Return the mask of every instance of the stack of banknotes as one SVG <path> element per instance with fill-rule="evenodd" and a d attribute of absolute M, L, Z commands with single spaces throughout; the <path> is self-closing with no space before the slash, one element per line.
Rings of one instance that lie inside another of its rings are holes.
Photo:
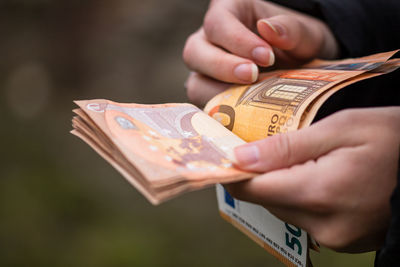
<path fill-rule="evenodd" d="M 72 133 L 82 139 L 114 167 L 153 204 L 157 204 L 188 191 L 196 190 L 219 183 L 229 183 L 251 178 L 258 174 L 245 172 L 235 168 L 233 151 L 236 146 L 277 134 L 300 129 L 310 125 L 320 107 L 332 94 L 353 83 L 391 72 L 400 66 L 400 59 L 391 59 L 397 51 L 393 51 L 360 58 L 335 61 L 316 60 L 297 69 L 276 70 L 262 74 L 258 82 L 251 85 L 234 86 L 211 99 L 203 111 L 194 105 L 183 103 L 176 103 L 151 105 L 118 103 L 102 99 L 75 101 L 79 108 L 74 110 Z"/>

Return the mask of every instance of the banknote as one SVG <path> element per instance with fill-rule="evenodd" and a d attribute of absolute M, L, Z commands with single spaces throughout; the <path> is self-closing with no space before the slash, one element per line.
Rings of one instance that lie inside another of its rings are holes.
<path fill-rule="evenodd" d="M 101 99 L 85 101 L 75 101 L 80 108 L 73 111 L 77 115 L 73 119 L 73 133 L 85 141 L 113 166 L 146 197 L 155 205 L 180 193 L 201 188 L 208 185 L 239 181 L 256 175 L 235 169 L 232 163 L 233 148 L 245 142 L 196 107 L 190 104 L 165 104 L 155 105 L 123 104 Z"/>
<path fill-rule="evenodd" d="M 243 144 L 277 134 L 296 130 L 310 125 L 321 107 L 331 95 L 351 84 L 388 73 L 400 67 L 400 59 L 389 59 L 398 51 L 392 51 L 360 58 L 335 61 L 315 60 L 297 69 L 276 70 L 261 74 L 258 82 L 251 85 L 234 86 L 211 99 L 203 111 L 193 105 L 185 103 L 177 103 L 146 105 L 133 103 L 119 103 L 103 99 L 74 101 L 78 107 L 72 111 L 76 114 L 72 120 L 72 133 L 84 141 L 119 172 L 145 197 L 153 204 L 158 204 L 184 193 L 217 184 L 231 183 L 253 178 L 259 174 L 242 171 L 235 167 L 234 148 Z M 249 236 L 287 266 L 311 266 L 308 249 L 317 247 L 315 241 L 303 230 L 279 220 L 262 207 L 234 199 L 229 194 L 222 186 L 218 185 L 217 196 L 221 216 Z M 288 246 L 287 237 L 294 234 L 298 241 L 297 251 Z"/>
<path fill-rule="evenodd" d="M 152 105 L 118 103 L 102 99 L 75 101 L 79 108 L 74 110 L 75 116 L 72 121 L 73 127 L 72 133 L 82 139 L 113 166 L 153 204 L 157 204 L 183 193 L 219 183 L 235 182 L 254 177 L 256 173 L 248 173 L 235 168 L 233 152 L 234 148 L 249 141 L 258 140 L 272 135 L 294 130 L 309 125 L 321 105 L 335 92 L 352 83 L 386 73 L 397 68 L 400 60 L 387 60 L 397 52 L 393 51 L 361 58 L 336 61 L 328 61 L 316 60 L 298 69 L 278 70 L 262 74 L 259 82 L 252 85 L 234 87 L 223 92 L 209 101 L 204 112 L 194 105 L 183 103 L 160 104 Z"/>
<path fill-rule="evenodd" d="M 295 130 L 299 128 L 303 114 L 312 102 L 321 95 L 340 84 L 381 66 L 398 51 L 393 51 L 361 58 L 336 61 L 330 61 L 316 60 L 298 69 L 282 70 L 267 73 L 263 75 L 260 82 L 252 85 L 236 86 L 221 93 L 209 101 L 205 108 L 205 112 L 218 121 L 245 141 L 253 141 L 277 134 Z"/>
<path fill-rule="evenodd" d="M 287 266 L 312 266 L 309 249 L 319 251 L 319 246 L 317 242 L 303 230 L 298 227 L 290 225 L 278 219 L 274 216 L 266 209 L 261 206 L 245 202 L 232 198 L 229 194 L 222 186 L 217 185 L 217 197 L 219 209 L 221 217 L 245 234 L 280 261 Z M 314 67 L 319 64 L 321 68 L 350 69 L 356 69 L 364 68 L 366 72 L 337 84 L 314 98 L 306 108 L 301 116 L 298 128 L 309 126 L 314 118 L 317 112 L 324 102 L 336 92 L 345 87 L 356 82 L 388 73 L 397 69 L 400 65 L 400 59 L 391 59 L 386 62 L 387 58 L 383 57 L 377 62 L 360 61 L 348 60 L 340 62 L 314 62 Z M 235 121 L 223 116 L 219 113 L 221 122 L 229 128 L 233 130 Z M 285 72 L 282 71 L 274 73 L 270 73 L 263 78 L 267 79 Z M 229 113 L 229 108 L 224 107 L 221 113 L 228 111 Z M 235 111 L 233 105 L 231 111 Z M 254 110 L 259 107 L 253 106 Z M 253 120 L 247 122 L 251 124 Z M 221 98 L 225 100 L 226 96 Z M 296 246 L 292 245 L 296 242 Z"/>
<path fill-rule="evenodd" d="M 391 59 L 375 68 L 371 70 L 353 78 L 343 82 L 335 86 L 329 90 L 323 93 L 313 100 L 307 107 L 304 111 L 300 120 L 299 129 L 309 126 L 312 122 L 321 106 L 326 102 L 328 98 L 338 91 L 354 83 L 367 79 L 375 77 L 392 72 L 396 70 L 400 67 L 400 59 Z"/>

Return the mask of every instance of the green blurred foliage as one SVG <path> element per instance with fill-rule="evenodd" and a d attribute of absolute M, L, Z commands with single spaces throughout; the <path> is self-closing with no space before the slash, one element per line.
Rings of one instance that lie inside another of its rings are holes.
<path fill-rule="evenodd" d="M 214 189 L 191 193 L 154 208 L 114 170 L 85 144 L 69 134 L 74 99 L 106 98 L 123 102 L 153 103 L 186 101 L 183 84 L 188 73 L 181 60 L 181 53 L 186 37 L 200 26 L 208 1 L 162 0 L 72 1 L 11 1 L 0 2 L 0 110 L 1 118 L 0 143 L 1 147 L 0 170 L 0 266 L 257 266 L 283 266 L 278 261 L 233 227 L 221 219 L 218 214 Z M 339 254 L 323 249 L 321 253 L 311 253 L 315 266 L 372 266 L 374 254 L 354 255 Z"/>

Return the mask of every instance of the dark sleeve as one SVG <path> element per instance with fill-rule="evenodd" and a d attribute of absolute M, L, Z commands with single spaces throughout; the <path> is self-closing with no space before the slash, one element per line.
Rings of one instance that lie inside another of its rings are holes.
<path fill-rule="evenodd" d="M 325 21 L 333 32 L 341 47 L 341 57 L 355 57 L 393 50 L 400 48 L 400 18 L 400 0 L 294 0 L 273 0 L 271 1 L 319 18 Z"/>
<path fill-rule="evenodd" d="M 400 258 L 400 189 L 399 185 L 400 177 L 400 173 L 399 171 L 397 180 L 398 184 L 391 198 L 391 221 L 389 229 L 386 236 L 385 243 L 383 247 L 376 255 L 375 262 L 375 266 L 379 267 L 390 266 L 398 266 Z"/>

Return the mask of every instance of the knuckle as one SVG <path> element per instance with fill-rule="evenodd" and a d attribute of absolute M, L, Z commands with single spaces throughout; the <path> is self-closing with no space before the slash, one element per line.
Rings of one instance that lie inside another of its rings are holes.
<path fill-rule="evenodd" d="M 188 98 L 190 102 L 195 103 L 197 103 L 199 99 L 199 94 L 197 89 L 196 91 L 196 81 L 192 74 L 188 79 L 186 85 L 186 93 Z"/>
<path fill-rule="evenodd" d="M 301 40 L 301 35 L 305 28 L 306 27 L 300 20 L 293 16 L 285 15 L 279 15 L 275 17 L 278 21 L 280 21 L 283 26 L 287 31 L 290 38 L 287 38 L 284 47 L 287 50 L 291 50 L 295 48 L 299 45 L 299 43 Z"/>
<path fill-rule="evenodd" d="M 326 193 L 322 192 L 316 193 L 314 189 L 313 192 L 309 193 L 307 197 L 304 200 L 303 205 L 305 209 L 313 213 L 314 214 L 327 214 L 332 212 L 332 200 L 329 195 L 329 193 Z M 326 190 L 317 189 L 320 191 L 324 191 Z"/>
<path fill-rule="evenodd" d="M 212 6 L 217 3 L 221 1 L 219 0 L 211 0 L 210 2 L 210 6 Z"/>
<path fill-rule="evenodd" d="M 337 134 L 340 136 L 339 134 L 345 132 L 345 133 L 354 126 L 354 123 L 358 123 L 354 120 L 350 126 L 349 121 L 349 115 L 351 116 L 348 111 L 349 110 L 343 110 L 337 112 L 326 118 L 320 121 L 320 124 L 325 131 L 336 135 Z"/>
<path fill-rule="evenodd" d="M 273 144 L 273 149 L 275 153 L 278 157 L 280 161 L 286 165 L 290 165 L 291 153 L 290 140 L 287 134 L 280 134 L 275 136 L 275 141 Z"/>
<path fill-rule="evenodd" d="M 193 87 L 188 87 L 186 90 L 187 97 L 190 102 L 194 104 L 199 104 L 200 102 L 199 94 L 197 92 Z"/>
<path fill-rule="evenodd" d="M 347 227 L 345 227 L 340 223 L 335 222 L 337 223 L 333 224 L 329 224 L 323 223 L 324 224 L 319 224 L 314 227 L 309 232 L 320 244 L 331 249 L 335 251 L 342 252 L 344 251 L 357 241 L 356 235 L 355 235 L 353 230 L 351 230 Z"/>
<path fill-rule="evenodd" d="M 301 195 L 303 196 L 300 204 L 304 209 L 313 214 L 320 215 L 328 215 L 333 213 L 335 209 L 335 204 L 337 201 L 335 190 L 332 186 L 323 182 L 314 181 L 310 182 L 304 184 L 303 190 Z M 309 174 L 312 175 L 312 173 Z"/>
<path fill-rule="evenodd" d="M 336 115 L 335 118 L 338 124 L 339 124 L 344 126 L 349 124 L 349 121 L 351 121 L 352 125 L 361 121 L 365 118 L 365 113 L 363 113 L 356 109 L 347 109 L 339 111 L 334 115 Z"/>
<path fill-rule="evenodd" d="M 209 10 L 206 14 L 203 20 L 203 25 L 204 31 L 207 37 L 207 38 L 212 40 L 215 34 L 218 23 L 217 22 L 217 16 L 216 18 L 215 13 L 213 10 Z"/>
<path fill-rule="evenodd" d="M 294 49 L 300 45 L 302 40 L 302 36 L 306 30 L 306 25 L 298 20 L 299 19 L 290 18 L 289 21 L 291 24 L 288 25 L 292 25 L 288 30 L 292 38 L 288 38 L 287 49 L 290 50 Z M 296 29 L 296 32 L 291 32 L 291 29 Z"/>
<path fill-rule="evenodd" d="M 225 35 L 229 38 L 226 40 L 225 41 L 226 43 L 233 47 L 238 46 L 237 50 L 239 51 L 248 49 L 249 40 L 248 36 L 243 35 L 239 34 L 228 33 Z M 242 51 L 241 55 L 243 53 Z"/>
<path fill-rule="evenodd" d="M 196 33 L 191 34 L 186 41 L 182 54 L 182 58 L 183 58 L 185 64 L 190 68 L 192 55 L 194 51 L 193 50 L 193 46 L 194 46 L 193 42 L 195 42 L 196 34 Z"/>
<path fill-rule="evenodd" d="M 327 120 L 324 122 L 327 129 L 333 133 L 345 133 L 344 136 L 348 136 L 352 135 L 357 128 L 363 128 L 366 118 L 365 113 L 360 112 L 354 109 L 346 109 L 335 113 L 332 115 L 331 120 Z"/>
<path fill-rule="evenodd" d="M 307 20 L 295 18 L 292 22 L 296 29 L 298 29 L 296 34 L 297 38 L 293 38 L 296 40 L 295 47 L 301 45 L 304 41 L 303 37 L 304 35 L 308 36 L 308 41 L 304 43 L 308 45 L 308 49 L 303 50 L 306 57 L 310 57 L 314 56 L 316 50 L 317 52 L 321 47 L 324 40 L 320 30 L 316 30 L 319 28 L 317 23 L 313 23 L 314 21 Z"/>
<path fill-rule="evenodd" d="M 331 247 L 333 244 L 333 237 L 337 234 L 335 228 L 327 229 L 328 228 L 326 224 L 322 224 L 321 223 L 317 224 L 314 224 L 312 228 L 308 231 L 313 238 L 315 238 L 316 241 L 322 245 L 327 247 Z"/>

